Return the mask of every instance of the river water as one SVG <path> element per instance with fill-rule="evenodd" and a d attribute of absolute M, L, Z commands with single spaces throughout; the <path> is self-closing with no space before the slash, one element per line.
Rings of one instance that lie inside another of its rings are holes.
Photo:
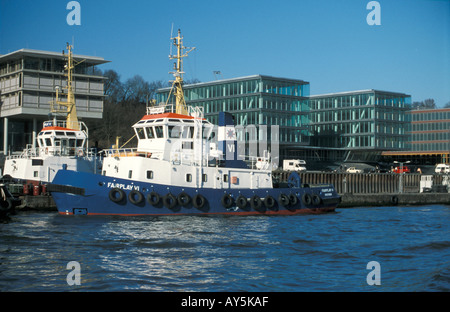
<path fill-rule="evenodd" d="M 275 216 L 203 216 L 126 217 L 104 216 L 65 216 L 54 213 L 21 212 L 13 216 L 11 222 L 0 224 L 0 291 L 142 291 L 169 292 L 280 292 L 364 291 L 371 292 L 450 291 L 450 206 L 421 206 L 338 209 L 336 213 L 321 215 Z M 67 266 L 74 260 L 79 266 Z M 372 261 L 376 261 L 374 266 L 367 264 Z"/>

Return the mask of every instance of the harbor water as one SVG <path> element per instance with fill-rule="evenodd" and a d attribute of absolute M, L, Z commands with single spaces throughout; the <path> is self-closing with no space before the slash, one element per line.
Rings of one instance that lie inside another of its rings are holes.
<path fill-rule="evenodd" d="M 13 216 L 9 222 L 0 224 L 0 291 L 44 291 L 142 291 L 165 292 L 301 292 L 355 291 L 374 292 L 450 291 L 450 206 L 426 206 L 404 207 L 388 207 L 337 209 L 336 213 L 320 215 L 274 216 L 203 216 L 127 217 L 103 216 L 66 216 L 53 213 L 21 212 Z M 79 264 L 72 267 L 69 263 Z"/>

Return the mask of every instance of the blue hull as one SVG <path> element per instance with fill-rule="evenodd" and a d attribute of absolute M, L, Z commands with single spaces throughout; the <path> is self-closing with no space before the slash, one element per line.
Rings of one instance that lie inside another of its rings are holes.
<path fill-rule="evenodd" d="M 53 183 L 48 186 L 60 214 L 115 215 L 175 215 L 208 214 L 257 215 L 265 214 L 288 215 L 307 213 L 314 214 L 320 213 L 333 212 L 340 201 L 340 197 L 331 185 L 322 185 L 302 187 L 254 189 L 228 189 L 194 188 L 164 185 L 120 179 L 95 174 L 65 170 L 60 170 L 55 177 Z"/>

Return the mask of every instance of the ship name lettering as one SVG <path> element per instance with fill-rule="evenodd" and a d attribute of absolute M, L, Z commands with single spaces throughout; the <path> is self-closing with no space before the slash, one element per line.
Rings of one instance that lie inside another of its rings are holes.
<path fill-rule="evenodd" d="M 107 187 L 110 188 L 117 188 L 125 190 L 134 190 L 139 191 L 140 189 L 140 187 L 135 185 L 127 185 L 119 183 L 116 183 L 108 182 Z"/>

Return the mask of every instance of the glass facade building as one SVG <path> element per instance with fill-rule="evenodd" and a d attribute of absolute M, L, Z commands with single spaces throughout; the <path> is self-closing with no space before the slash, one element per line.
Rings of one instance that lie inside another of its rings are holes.
<path fill-rule="evenodd" d="M 408 140 L 407 128 L 409 121 L 406 112 L 410 110 L 411 96 L 404 94 L 373 90 L 363 90 L 350 92 L 311 96 L 309 100 L 311 111 L 311 145 L 325 147 L 350 149 L 362 149 L 397 150 L 404 149 Z"/>
<path fill-rule="evenodd" d="M 254 125 L 259 128 L 262 124 L 267 126 L 267 136 L 270 150 L 271 126 L 278 125 L 278 140 L 280 157 L 287 157 L 286 150 L 296 149 L 309 144 L 309 107 L 308 103 L 309 89 L 309 82 L 298 80 L 259 75 L 188 85 L 184 87 L 186 104 L 203 107 L 206 118 L 214 124 L 218 124 L 218 116 L 220 111 L 230 112 L 234 116 L 236 125 L 244 127 Z M 156 98 L 157 103 L 167 102 L 170 88 L 159 89 Z M 175 102 L 171 98 L 169 102 Z M 249 140 L 248 136 L 245 140 Z"/>
<path fill-rule="evenodd" d="M 244 126 L 253 125 L 267 125 L 270 133 L 270 125 L 279 125 L 279 152 L 280 160 L 289 158 L 309 160 L 343 160 L 349 152 L 366 152 L 376 151 L 378 156 L 383 150 L 400 150 L 405 149 L 408 138 L 409 121 L 406 112 L 410 110 L 411 97 L 407 94 L 373 90 L 366 90 L 309 96 L 309 83 L 302 80 L 286 79 L 260 75 L 202 83 L 185 86 L 185 96 L 187 105 L 202 106 L 207 119 L 216 125 L 219 111 L 231 112 L 234 116 L 236 124 Z M 157 103 L 166 102 L 171 88 L 157 90 Z"/>

